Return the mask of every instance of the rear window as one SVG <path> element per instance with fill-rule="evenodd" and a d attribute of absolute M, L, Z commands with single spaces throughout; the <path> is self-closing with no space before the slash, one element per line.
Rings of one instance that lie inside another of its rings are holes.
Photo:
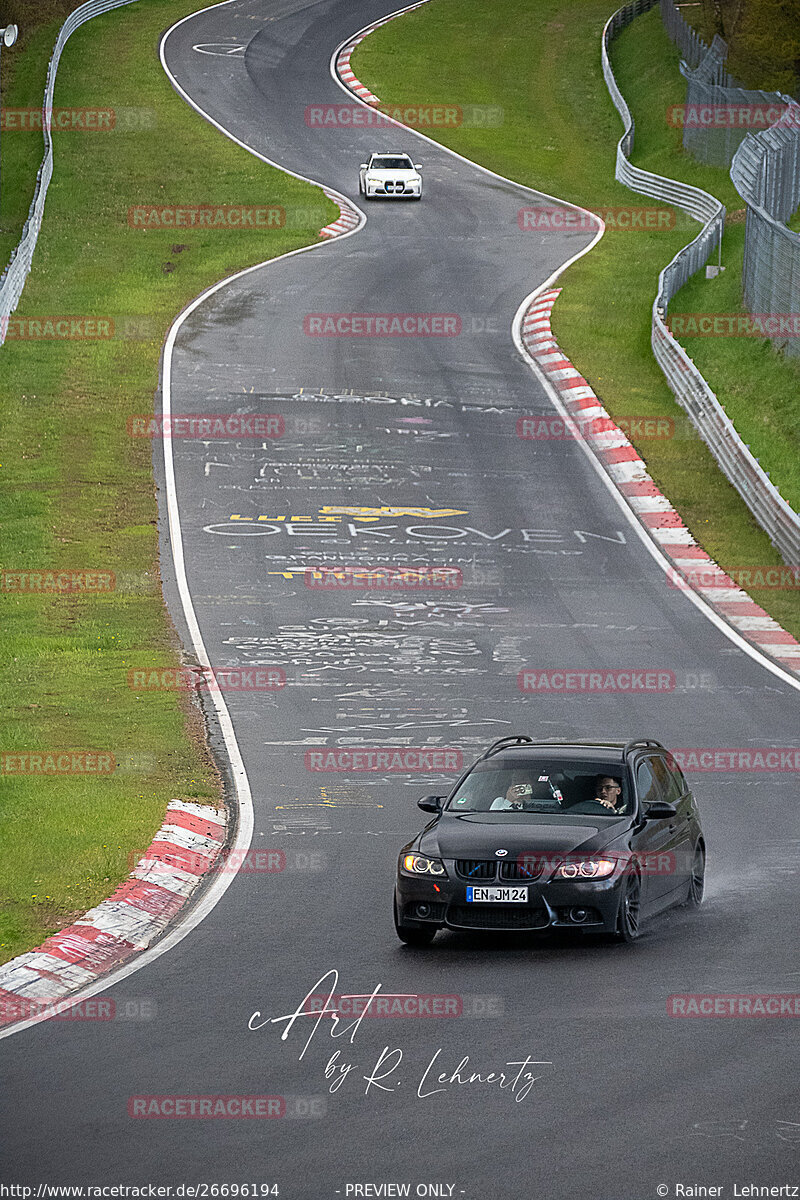
<path fill-rule="evenodd" d="M 554 762 L 542 758 L 510 766 L 490 760 L 478 763 L 449 799 L 446 809 L 453 812 L 469 812 L 512 811 L 550 814 L 555 817 L 582 814 L 594 816 L 628 814 L 631 810 L 631 800 L 623 766 L 600 761 Z"/>

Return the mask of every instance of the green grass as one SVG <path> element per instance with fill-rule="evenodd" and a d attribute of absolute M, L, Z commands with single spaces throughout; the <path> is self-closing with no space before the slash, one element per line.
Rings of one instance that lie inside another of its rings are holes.
<path fill-rule="evenodd" d="M 0 139 L 2 158 L 0 201 L 0 269 L 5 266 L 21 235 L 33 196 L 37 172 L 43 156 L 43 138 L 40 134 L 3 129 Z M 11 50 L 2 50 L 2 90 L 3 108 L 41 109 L 48 61 L 62 21 L 55 18 L 38 22 Z M 25 65 L 24 70 L 19 68 L 22 61 Z"/>
<path fill-rule="evenodd" d="M 769 340 L 749 337 L 684 337 L 679 340 L 717 394 L 743 440 L 757 456 L 784 497 L 796 510 L 800 510 L 800 359 L 785 357 L 773 349 Z M 726 271 L 709 282 L 699 274 L 687 283 L 670 306 L 671 314 L 706 312 L 727 314 L 745 312 L 741 301 L 742 283 L 741 266 L 745 228 L 742 223 L 729 226 L 727 233 Z"/>
<path fill-rule="evenodd" d="M 652 204 L 614 181 L 615 145 L 622 131 L 602 76 L 599 43 L 604 22 L 617 5 L 611 0 L 507 0 L 499 26 L 497 9 L 474 0 L 438 0 L 378 29 L 356 48 L 352 58 L 355 74 L 387 104 L 414 103 L 489 104 L 503 108 L 504 120 L 497 128 L 434 130 L 431 136 L 468 157 L 522 183 L 591 208 Z M 608 232 L 595 249 L 561 276 L 562 293 L 554 309 L 553 325 L 557 338 L 616 419 L 646 414 L 674 418 L 676 433 L 672 440 L 636 442 L 652 475 L 682 515 L 697 540 L 723 566 L 778 564 L 782 561 L 681 411 L 651 353 L 650 314 L 659 271 L 696 232 L 698 224 L 679 213 L 674 231 Z M 611 44 L 615 75 L 636 119 L 635 164 L 704 187 L 734 209 L 742 205 L 725 172 L 694 163 L 682 150 L 680 131 L 666 124 L 667 107 L 685 100 L 685 85 L 678 71 L 678 52 L 666 36 L 657 10 L 637 19 Z M 791 453 L 770 455 L 797 427 L 796 368 L 769 352 L 772 369 L 781 380 L 781 432 L 756 420 L 751 445 L 777 484 L 792 493 Z M 708 378 L 722 401 L 733 409 L 739 395 L 753 410 L 761 404 L 763 348 L 751 347 L 755 357 L 745 366 L 738 362 L 734 379 Z M 800 609 L 795 595 L 753 589 L 752 597 L 796 636 L 800 636 Z M 681 292 L 672 308 L 715 307 L 720 297 L 699 274 L 691 284 L 697 293 Z M 734 281 L 741 252 L 735 227 L 725 237 L 723 288 Z"/>
<path fill-rule="evenodd" d="M 702 272 L 697 273 L 671 302 L 671 313 L 742 313 L 742 268 L 744 241 L 744 205 L 731 180 L 729 170 L 701 165 L 683 151 L 679 130 L 670 131 L 658 118 L 669 101 L 668 86 L 662 78 L 662 54 L 670 46 L 656 9 L 633 24 L 620 39 L 614 57 L 616 77 L 636 119 L 636 140 L 633 159 L 637 166 L 699 186 L 721 200 L 733 218 L 727 221 L 723 250 L 724 273 L 709 281 Z M 696 363 L 745 441 L 762 463 L 789 504 L 800 511 L 800 362 L 773 351 L 769 341 L 744 338 L 678 338 Z M 651 56 L 653 47 L 658 51 L 656 64 Z"/>
<path fill-rule="evenodd" d="M 3 107 L 41 110 L 48 63 L 59 30 L 68 14 L 78 6 L 78 0 L 5 0 L 2 7 L 3 24 L 17 24 L 20 33 L 13 48 L 2 51 L 2 70 L 0 85 Z M 19 240 L 33 196 L 37 171 L 43 155 L 43 140 L 41 134 L 25 134 L 8 129 L 2 133 L 2 188 L 0 195 L 0 268 L 4 267 Z"/>
<path fill-rule="evenodd" d="M 61 59 L 55 97 L 56 106 L 134 108 L 151 113 L 155 128 L 133 133 L 55 134 L 55 172 L 31 272 L 16 317 L 64 314 L 146 318 L 136 336 L 97 342 L 8 341 L 0 351 L 2 570 L 93 569 L 117 572 L 118 588 L 105 594 L 27 595 L 0 592 L 0 754 L 73 749 L 114 752 L 121 764 L 113 774 L 92 777 L 4 775 L 1 785 L 0 962 L 32 946 L 109 894 L 129 870 L 129 854 L 148 846 L 171 797 L 218 802 L 222 789 L 205 743 L 200 714 L 184 693 L 131 691 L 126 676 L 131 667 L 178 665 L 178 646 L 161 597 L 150 442 L 127 436 L 126 417 L 152 411 L 161 344 L 174 315 L 205 286 L 236 270 L 317 240 L 318 230 L 339 212 L 319 191 L 268 167 L 221 136 L 175 95 L 157 60 L 158 39 L 169 24 L 197 7 L 195 0 L 144 0 L 96 19 L 72 36 Z M 285 228 L 262 231 L 144 231 L 128 227 L 128 207 L 147 202 L 282 205 L 288 214 Z M 3 229 L 8 238 L 24 217 L 42 150 L 40 135 L 23 133 L 3 136 Z M 8 107 L 40 103 L 45 69 L 58 22 L 31 33 L 2 97 Z"/>

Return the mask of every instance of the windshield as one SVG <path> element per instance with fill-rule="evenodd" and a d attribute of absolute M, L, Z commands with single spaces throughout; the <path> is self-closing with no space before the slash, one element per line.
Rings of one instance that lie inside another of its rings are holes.
<path fill-rule="evenodd" d="M 372 169 L 410 170 L 414 168 L 411 160 L 407 157 L 383 157 L 373 157 L 370 164 Z"/>
<path fill-rule="evenodd" d="M 556 817 L 577 814 L 600 816 L 628 815 L 632 808 L 626 776 L 621 764 L 610 765 L 599 761 L 565 762 L 548 762 L 545 758 L 526 762 L 509 767 L 490 760 L 478 763 L 447 803 L 446 810 L 456 812 L 523 812 L 551 814 Z"/>

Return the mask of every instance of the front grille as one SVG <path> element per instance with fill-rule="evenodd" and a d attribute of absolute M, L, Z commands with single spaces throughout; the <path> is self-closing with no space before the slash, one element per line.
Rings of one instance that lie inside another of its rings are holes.
<path fill-rule="evenodd" d="M 505 880 L 536 880 L 541 876 L 544 866 L 544 858 L 541 854 L 520 855 L 516 860 L 502 862 L 500 869 L 500 877 Z"/>
<path fill-rule="evenodd" d="M 457 874 L 464 878 L 472 880 L 484 880 L 495 879 L 497 863 L 492 860 L 456 860 L 455 866 Z"/>
<path fill-rule="evenodd" d="M 448 925 L 458 928 L 504 930 L 517 930 L 547 928 L 549 920 L 545 910 L 519 906 L 486 905 L 475 904 L 465 906 L 451 905 L 447 912 L 446 921 Z"/>

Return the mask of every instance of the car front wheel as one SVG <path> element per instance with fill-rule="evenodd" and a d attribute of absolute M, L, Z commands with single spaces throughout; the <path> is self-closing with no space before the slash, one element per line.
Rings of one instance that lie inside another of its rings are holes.
<path fill-rule="evenodd" d="M 616 935 L 617 940 L 627 943 L 632 943 L 639 937 L 640 927 L 641 885 L 638 875 L 632 873 L 627 879 L 621 899 L 618 913 Z"/>
<path fill-rule="evenodd" d="M 692 864 L 688 894 L 685 904 L 687 908 L 694 909 L 699 908 L 703 900 L 704 892 L 705 868 L 705 852 L 702 844 L 698 844 L 695 849 Z"/>
<path fill-rule="evenodd" d="M 423 929 L 413 928 L 400 924 L 398 918 L 396 898 L 394 904 L 394 922 L 397 935 L 400 940 L 407 945 L 420 947 L 429 945 L 432 941 L 436 933 L 436 929 Z"/>

